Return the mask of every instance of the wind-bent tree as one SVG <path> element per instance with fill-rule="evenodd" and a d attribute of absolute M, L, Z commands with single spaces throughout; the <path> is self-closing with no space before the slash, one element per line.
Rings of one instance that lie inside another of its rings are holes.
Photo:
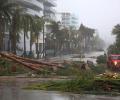
<path fill-rule="evenodd" d="M 85 50 L 89 51 L 91 45 L 91 41 L 93 37 L 94 32 L 96 31 L 95 30 L 84 26 L 82 23 L 80 27 L 79 30 L 78 30 L 79 34 L 78 34 L 79 35 L 78 38 L 79 38 L 79 43 L 80 45 L 79 46 L 80 48 L 83 48 Z M 82 43 L 82 44 L 81 44 Z M 82 45 L 82 46 L 81 45 Z"/>
<path fill-rule="evenodd" d="M 14 54 L 16 54 L 16 53 L 17 47 L 18 49 L 17 42 L 18 44 L 20 39 L 21 25 L 21 20 L 22 22 L 21 15 L 21 8 L 20 10 L 19 8 L 15 10 L 12 16 L 12 19 L 10 29 L 10 37 L 11 45 L 11 49 Z"/>
<path fill-rule="evenodd" d="M 59 42 L 60 44 L 60 39 L 61 33 L 59 27 L 60 29 L 59 24 L 61 22 L 57 22 L 53 21 L 51 23 L 51 35 L 52 33 L 51 38 L 53 41 L 54 45 L 54 49 L 55 49 L 57 50 L 53 50 L 57 52 L 59 49 L 60 45 Z M 55 40 L 55 41 L 54 42 L 54 40 Z M 56 54 L 56 53 L 55 52 L 55 54 Z"/>
<path fill-rule="evenodd" d="M 70 31 L 66 28 L 64 28 L 60 30 L 60 34 L 61 34 L 58 39 L 59 41 L 59 48 L 61 51 L 66 50 L 68 50 L 69 52 L 70 48 Z"/>
<path fill-rule="evenodd" d="M 117 24 L 114 28 L 112 32 L 112 34 L 116 36 L 116 45 L 119 50 L 120 50 L 120 24 Z"/>
<path fill-rule="evenodd" d="M 77 33 L 76 29 L 72 28 L 74 27 L 67 28 L 65 27 L 60 29 L 60 27 L 59 22 L 52 22 L 51 27 L 52 30 L 49 36 L 49 42 L 51 40 L 52 46 L 53 47 L 55 47 L 53 48 L 57 50 L 53 50 L 57 52 L 60 51 L 64 51 L 62 52 L 67 51 L 71 51 L 72 47 L 73 48 L 78 46 L 74 46 L 78 44 L 77 40 L 76 42 L 77 38 L 76 37 Z M 51 36 L 51 39 L 50 38 Z M 54 45 L 56 46 L 53 46 Z"/>
<path fill-rule="evenodd" d="M 78 37 L 77 39 L 78 34 L 77 30 L 73 27 L 70 27 L 69 32 L 69 48 L 73 50 L 76 49 L 77 49 L 78 41 Z"/>
<path fill-rule="evenodd" d="M 116 40 L 114 44 L 109 46 L 108 50 L 108 54 L 109 53 L 119 54 L 120 52 L 120 24 L 117 24 L 114 28 L 112 32 L 112 34 L 116 36 Z"/>
<path fill-rule="evenodd" d="M 13 9 L 11 8 L 15 5 L 13 4 L 7 4 L 8 0 L 0 0 L 0 51 L 2 51 L 4 46 L 3 45 L 3 39 L 5 35 L 4 36 L 5 32 L 5 28 L 8 24 L 8 22 L 9 24 L 11 20 L 11 16 Z"/>

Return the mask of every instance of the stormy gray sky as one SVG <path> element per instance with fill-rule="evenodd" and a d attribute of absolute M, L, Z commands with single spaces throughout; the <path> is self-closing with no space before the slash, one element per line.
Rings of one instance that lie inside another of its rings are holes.
<path fill-rule="evenodd" d="M 62 12 L 67 11 L 73 13 L 77 16 L 79 20 L 79 24 L 83 23 L 85 25 L 89 27 L 97 29 L 100 35 L 100 37 L 101 37 L 107 42 L 108 42 L 112 43 L 114 40 L 113 35 L 112 37 L 111 32 L 113 28 L 116 24 L 120 23 L 120 0 L 57 0 L 57 11 Z"/>

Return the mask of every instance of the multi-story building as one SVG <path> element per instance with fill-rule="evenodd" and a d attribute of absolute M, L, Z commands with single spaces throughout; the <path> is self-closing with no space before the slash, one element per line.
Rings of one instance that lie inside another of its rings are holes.
<path fill-rule="evenodd" d="M 45 20 L 45 26 L 44 24 L 45 29 L 44 33 L 46 33 L 50 31 L 50 25 L 49 21 L 51 20 L 55 20 L 55 12 L 54 8 L 56 5 L 55 0 L 8 0 L 8 3 L 12 3 L 10 4 L 15 3 L 21 5 L 21 7 L 25 9 L 25 13 L 27 13 L 31 15 L 36 15 L 40 17 L 43 17 Z M 41 31 L 39 38 L 39 44 L 41 45 L 43 45 L 44 41 L 43 34 Z M 20 37 L 22 37 L 19 45 L 22 50 L 24 46 L 23 45 L 23 36 Z M 29 47 L 30 49 L 29 44 L 29 39 L 27 39 L 27 43 L 25 44 L 27 44 L 27 48 L 26 48 L 28 52 L 30 50 Z M 35 44 L 37 43 L 35 43 L 32 48 L 33 48 L 34 52 L 35 51 L 35 47 L 36 49 Z M 41 48 L 39 49 L 42 50 Z M 42 47 L 44 46 L 40 46 Z"/>
<path fill-rule="evenodd" d="M 62 23 L 60 24 L 64 27 L 70 28 L 68 27 L 73 27 L 77 28 L 78 26 L 78 22 L 77 24 L 78 20 L 77 17 L 75 15 L 68 12 L 61 12 L 63 13 L 59 13 L 59 19 L 58 20 Z"/>
<path fill-rule="evenodd" d="M 44 16 L 46 20 L 54 20 L 55 14 L 55 10 L 53 9 L 56 5 L 55 0 L 8 0 L 8 3 L 16 3 L 20 5 L 22 5 L 20 6 L 26 9 L 26 13 L 28 13 L 32 15 L 37 15 L 41 17 L 42 16 Z"/>

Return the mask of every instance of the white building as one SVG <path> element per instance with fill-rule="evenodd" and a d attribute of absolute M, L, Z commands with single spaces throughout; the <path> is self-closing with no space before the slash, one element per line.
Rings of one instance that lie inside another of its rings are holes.
<path fill-rule="evenodd" d="M 72 27 L 77 28 L 78 26 L 78 20 L 76 16 L 75 15 L 68 12 L 61 12 L 63 13 L 58 13 L 57 15 L 58 19 L 56 20 L 60 21 L 62 26 L 65 27 L 69 28 Z"/>

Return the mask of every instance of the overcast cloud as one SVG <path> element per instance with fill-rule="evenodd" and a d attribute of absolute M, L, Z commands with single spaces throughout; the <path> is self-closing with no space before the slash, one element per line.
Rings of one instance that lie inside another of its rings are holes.
<path fill-rule="evenodd" d="M 77 17 L 78 15 L 79 20 L 79 24 L 83 23 L 85 25 L 89 27 L 97 29 L 101 37 L 106 41 L 112 43 L 114 39 L 112 35 L 111 34 L 112 29 L 116 24 L 120 23 L 120 0 L 57 0 L 57 11 L 61 12 L 66 11 L 76 14 Z"/>

